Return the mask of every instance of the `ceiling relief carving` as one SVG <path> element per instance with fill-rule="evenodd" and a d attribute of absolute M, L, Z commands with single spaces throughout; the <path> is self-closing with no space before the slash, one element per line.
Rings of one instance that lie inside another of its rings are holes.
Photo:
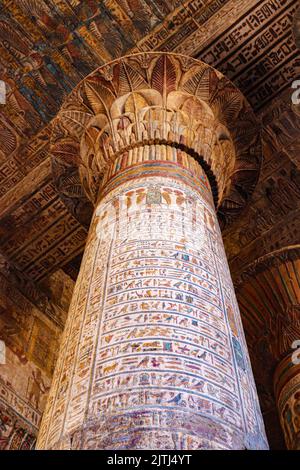
<path fill-rule="evenodd" d="M 0 255 L 0 272 L 1 282 L 3 286 L 7 286 L 7 293 L 17 291 L 25 298 L 34 305 L 52 322 L 62 331 L 66 318 L 67 312 L 67 308 L 55 299 L 51 297 L 45 288 L 38 286 L 24 275 L 24 274 L 12 268 L 10 264 Z"/>
<path fill-rule="evenodd" d="M 288 88 L 293 80 L 299 54 L 294 40 L 290 32 L 292 27 L 294 17 L 298 2 L 292 1 L 269 1 L 259 1 L 248 10 L 247 15 L 243 15 L 233 28 L 221 35 L 216 42 L 209 46 L 199 54 L 199 58 L 212 65 L 222 72 L 235 83 L 246 96 L 254 109 L 260 110 L 283 91 Z M 254 32 L 259 25 L 259 33 Z"/>
<path fill-rule="evenodd" d="M 254 372 L 259 388 L 262 392 L 261 399 L 263 410 L 267 411 L 274 406 L 273 380 L 274 372 L 278 364 L 288 353 L 292 352 L 292 343 L 300 338 L 300 245 L 295 246 L 280 249 L 260 258 L 248 266 L 240 277 L 236 279 L 235 283 L 237 295 L 252 361 Z"/>
<path fill-rule="evenodd" d="M 281 73 L 287 88 L 293 76 L 285 69 L 291 65 L 290 54 L 287 62 L 281 54 L 276 60 L 275 46 L 292 40 L 292 20 L 297 7 L 297 1 L 260 1 L 204 0 L 186 1 L 150 2 L 143 0 L 136 2 L 117 2 L 113 0 L 102 2 L 73 2 L 71 7 L 69 2 L 49 0 L 40 2 L 23 0 L 17 3 L 6 0 L 2 0 L 1 20 L 6 34 L 6 40 L 0 44 L 1 53 L 0 74 L 8 89 L 6 105 L 1 105 L 2 132 L 11 137 L 5 140 L 0 155 L 5 154 L 0 163 L 0 193 L 4 198 L 19 183 L 23 186 L 23 179 L 36 168 L 39 174 L 39 166 L 49 157 L 49 137 L 51 130 L 48 125 L 55 116 L 64 99 L 81 79 L 105 62 L 128 52 L 161 50 L 181 52 L 198 57 L 220 70 L 237 84 L 236 74 L 247 71 L 247 67 L 255 62 L 261 71 L 262 84 L 265 76 L 272 75 L 272 67 L 262 64 L 271 55 L 276 63 L 276 70 Z M 0 213 L 0 226 L 10 228 L 11 250 L 8 259 L 35 280 L 41 280 L 58 267 L 68 263 L 82 251 L 90 219 L 91 207 L 81 196 L 82 189 L 78 182 L 77 170 L 70 167 L 68 174 L 57 165 L 54 170 L 56 184 L 64 206 L 71 210 L 73 219 L 64 230 L 66 242 L 60 251 L 55 249 L 57 229 L 48 241 L 46 252 L 55 255 L 56 262 L 55 266 L 37 258 L 31 267 L 20 261 L 13 247 L 16 239 L 20 239 L 24 225 L 16 223 L 13 215 Z M 55 193 L 45 186 L 53 183 L 45 182 L 40 185 L 38 191 L 39 196 L 47 191 L 48 216 L 49 226 L 43 225 L 44 215 L 43 204 L 25 203 L 33 198 L 24 194 L 15 207 L 24 205 L 31 213 L 36 225 L 35 236 L 38 243 L 42 243 L 46 228 L 57 226 L 59 217 L 63 218 L 64 208 L 52 210 L 57 202 Z M 292 133 L 292 144 L 283 142 L 280 151 L 286 153 L 289 146 L 289 156 L 294 162 L 297 158 L 297 147 L 292 152 L 291 145 L 296 146 L 296 128 Z M 263 31 L 268 35 L 276 35 L 276 41 L 271 41 L 265 49 L 261 37 Z M 114 38 L 107 49 L 107 33 L 104 29 L 113 18 L 113 27 L 109 30 Z M 276 95 L 281 103 L 281 87 L 276 87 Z M 248 99 L 254 103 L 247 88 L 243 88 Z M 287 140 L 292 132 L 279 134 Z M 285 102 L 289 105 L 290 96 L 288 88 Z M 276 164 L 277 156 L 273 153 L 273 161 L 269 166 Z M 275 96 L 270 90 L 268 101 Z M 225 63 L 231 64 L 228 69 L 222 68 Z M 21 250 L 27 254 L 27 244 Z M 78 236 L 72 237 L 74 229 Z M 20 250 L 18 241 L 15 249 Z"/>
<path fill-rule="evenodd" d="M 300 7 L 299 7 L 296 12 L 294 17 L 293 26 L 293 33 L 295 42 L 298 49 L 300 49 Z"/>

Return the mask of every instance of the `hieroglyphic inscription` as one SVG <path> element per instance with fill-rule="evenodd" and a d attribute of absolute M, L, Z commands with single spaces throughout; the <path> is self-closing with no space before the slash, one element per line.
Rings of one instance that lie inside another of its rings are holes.
<path fill-rule="evenodd" d="M 222 242 L 207 184 L 199 182 L 199 191 L 171 178 L 154 176 L 121 183 L 103 198 L 96 210 L 64 335 L 58 366 L 39 438 L 40 446 L 56 448 L 61 446 L 70 447 L 70 436 L 75 447 L 92 448 L 155 448 L 160 439 L 163 448 L 242 448 L 246 446 L 264 446 L 261 434 L 261 424 L 249 362 Z M 77 444 L 76 432 L 83 432 L 81 444 Z M 251 443 L 246 444 L 248 436 L 256 436 Z M 175 430 L 170 432 L 170 422 Z"/>

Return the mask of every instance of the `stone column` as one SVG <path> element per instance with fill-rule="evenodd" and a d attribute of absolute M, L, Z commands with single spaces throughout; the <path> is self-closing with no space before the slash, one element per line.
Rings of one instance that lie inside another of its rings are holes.
<path fill-rule="evenodd" d="M 285 437 L 287 448 L 293 450 L 300 450 L 300 350 L 296 350 L 292 353 L 287 355 L 280 363 L 275 371 L 274 382 L 275 395 L 281 424 Z"/>
<path fill-rule="evenodd" d="M 122 59 L 96 72 L 81 84 L 64 106 L 54 126 L 52 151 L 55 159 L 61 164 L 68 154 L 79 162 L 81 181 L 95 208 L 90 230 L 63 337 L 58 361 L 38 440 L 38 449 L 249 449 L 268 448 L 239 313 L 217 219 L 216 207 L 223 207 L 223 213 L 238 205 L 232 195 L 231 204 L 224 203 L 226 194 L 229 199 L 232 174 L 236 168 L 241 140 L 229 130 L 216 94 L 212 105 L 212 88 L 206 85 L 214 78 L 223 92 L 228 86 L 235 97 L 230 116 L 231 126 L 240 112 L 246 113 L 244 100 L 230 82 L 219 84 L 223 79 L 209 67 L 191 59 L 161 54 Z"/>
<path fill-rule="evenodd" d="M 254 373 L 259 393 L 263 415 L 269 415 L 271 426 L 265 420 L 270 446 L 280 444 L 281 425 L 287 448 L 292 449 L 299 449 L 300 435 L 300 305 L 300 245 L 295 245 L 288 247 L 284 247 L 268 254 L 251 263 L 235 280 L 237 296 L 241 312 Z M 278 428 L 276 428 L 276 417 L 274 411 L 278 414 Z"/>

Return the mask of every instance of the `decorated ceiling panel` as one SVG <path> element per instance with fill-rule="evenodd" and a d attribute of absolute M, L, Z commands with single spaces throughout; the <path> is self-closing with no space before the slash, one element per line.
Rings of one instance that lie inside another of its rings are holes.
<path fill-rule="evenodd" d="M 49 151 L 50 125 L 65 98 L 82 79 L 102 64 L 130 52 L 161 50 L 179 52 L 196 57 L 218 69 L 236 84 L 247 97 L 263 124 L 264 148 L 264 163 L 260 183 L 249 208 L 224 234 L 228 253 L 237 274 L 249 262 L 257 257 L 257 253 L 270 251 L 282 243 L 288 245 L 295 242 L 299 234 L 296 218 L 299 205 L 298 143 L 299 121 L 296 108 L 291 105 L 291 82 L 295 78 L 298 54 L 295 39 L 297 0 L 193 0 L 189 1 L 111 0 L 98 1 L 94 0 L 0 0 L 0 79 L 5 81 L 7 90 L 6 103 L 0 106 L 0 251 L 10 264 L 12 270 L 23 273 L 27 280 L 42 283 L 50 273 L 63 266 L 75 276 L 86 237 L 90 214 L 74 200 L 69 207 L 59 198 L 53 179 Z M 71 174 L 65 185 L 77 195 L 79 190 L 77 174 Z M 285 217 L 284 228 L 281 220 L 284 213 Z"/>

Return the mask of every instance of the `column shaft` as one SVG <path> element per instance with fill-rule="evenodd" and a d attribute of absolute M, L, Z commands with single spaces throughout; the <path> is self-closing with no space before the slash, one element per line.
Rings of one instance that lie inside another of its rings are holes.
<path fill-rule="evenodd" d="M 220 449 L 267 448 L 255 387 L 238 309 L 208 180 L 200 165 L 189 154 L 166 145 L 150 145 L 132 149 L 121 156 L 107 172 L 91 225 L 83 260 L 73 297 L 51 390 L 39 437 L 38 448 L 67 449 Z"/>
<path fill-rule="evenodd" d="M 294 350 L 296 351 L 283 359 L 276 369 L 274 382 L 275 386 L 275 392 L 280 420 L 288 449 L 295 450 L 300 450 L 300 350 Z"/>

